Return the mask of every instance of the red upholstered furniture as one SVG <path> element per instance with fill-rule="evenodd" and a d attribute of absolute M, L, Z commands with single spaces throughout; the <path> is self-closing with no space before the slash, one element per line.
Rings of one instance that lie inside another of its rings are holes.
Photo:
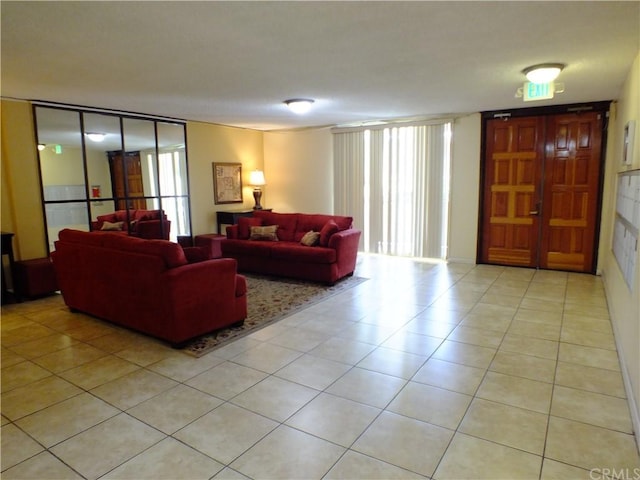
<path fill-rule="evenodd" d="M 115 212 L 98 216 L 96 221 L 92 222 L 92 231 L 103 231 L 106 227 L 114 228 L 114 224 L 121 228 L 108 231 L 128 233 L 133 236 L 148 239 L 169 239 L 170 229 L 171 223 L 164 212 L 160 210 L 139 210 L 129 210 L 127 215 L 127 210 L 119 210 Z"/>
<path fill-rule="evenodd" d="M 202 234 L 195 236 L 194 241 L 195 246 L 203 248 L 207 253 L 209 258 L 219 258 L 222 256 L 221 247 L 221 243 L 225 238 L 225 236 L 218 234 Z"/>
<path fill-rule="evenodd" d="M 58 290 L 55 272 L 51 261 L 49 257 L 19 261 L 15 262 L 14 271 L 14 290 L 19 300 L 25 297 L 30 298 L 50 294 Z"/>
<path fill-rule="evenodd" d="M 165 340 L 177 346 L 194 337 L 243 321 L 247 314 L 245 277 L 236 274 L 236 262 L 232 259 L 218 259 L 189 263 L 181 246 L 165 240 L 145 240 L 129 236 L 65 229 L 60 232 L 55 251 L 51 255 L 59 286 L 65 302 L 71 309 L 84 312 Z"/>
<path fill-rule="evenodd" d="M 359 239 L 362 232 L 352 227 L 352 217 L 295 213 L 280 213 L 264 211 L 255 211 L 252 218 L 238 218 L 238 224 L 227 227 L 227 239 L 221 242 L 222 256 L 238 260 L 238 270 L 242 272 L 251 272 L 305 279 L 332 284 L 343 277 L 353 275 L 356 263 Z M 277 225 L 277 241 L 250 239 L 251 227 Z M 302 237 L 309 231 L 319 232 L 319 244 L 311 246 L 301 244 Z"/>

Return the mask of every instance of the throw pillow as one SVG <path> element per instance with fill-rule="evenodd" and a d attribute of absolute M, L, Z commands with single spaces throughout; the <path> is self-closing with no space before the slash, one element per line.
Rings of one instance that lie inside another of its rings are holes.
<path fill-rule="evenodd" d="M 104 221 L 102 226 L 101 229 L 103 231 L 120 231 L 122 230 L 123 222 L 121 222 L 123 221 L 111 223 L 113 222 Z"/>
<path fill-rule="evenodd" d="M 262 219 L 254 217 L 240 217 L 237 219 L 238 231 L 238 239 L 248 239 L 250 236 L 250 228 L 253 226 L 262 226 Z"/>
<path fill-rule="evenodd" d="M 270 226 L 250 226 L 250 240 L 271 241 L 278 241 L 277 233 L 278 225 L 272 225 Z"/>
<path fill-rule="evenodd" d="M 310 231 L 306 233 L 305 233 L 300 242 L 302 245 L 311 246 L 318 244 L 320 237 L 320 233 L 318 232 Z"/>
<path fill-rule="evenodd" d="M 330 219 L 323 227 L 320 232 L 319 242 L 320 246 L 327 246 L 330 238 L 333 234 L 338 232 L 339 228 L 336 222 Z"/>

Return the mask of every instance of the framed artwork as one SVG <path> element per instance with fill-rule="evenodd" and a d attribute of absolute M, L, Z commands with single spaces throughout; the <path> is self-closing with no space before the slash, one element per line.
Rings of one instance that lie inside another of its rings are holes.
<path fill-rule="evenodd" d="M 241 163 L 216 163 L 212 163 L 213 169 L 214 196 L 215 204 L 238 203 L 243 203 L 242 188 L 242 167 Z"/>
<path fill-rule="evenodd" d="M 633 161 L 634 140 L 635 134 L 635 120 L 631 120 L 626 123 L 624 130 L 623 145 L 623 164 L 628 165 L 632 165 Z"/>

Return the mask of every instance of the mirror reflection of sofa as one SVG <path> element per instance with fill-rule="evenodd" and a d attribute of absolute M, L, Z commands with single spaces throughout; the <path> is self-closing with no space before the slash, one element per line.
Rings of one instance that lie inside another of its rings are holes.
<path fill-rule="evenodd" d="M 132 209 L 128 210 L 121 210 L 111 213 L 97 216 L 96 221 L 92 221 L 92 231 L 107 231 L 119 233 L 123 233 L 145 239 L 169 239 L 170 229 L 171 224 L 163 210 L 153 210 Z"/>

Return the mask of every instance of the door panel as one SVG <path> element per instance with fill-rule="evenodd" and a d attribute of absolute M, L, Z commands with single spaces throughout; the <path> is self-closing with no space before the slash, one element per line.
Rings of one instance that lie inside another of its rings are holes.
<path fill-rule="evenodd" d="M 122 152 L 110 152 L 108 157 L 110 164 L 112 179 L 112 183 L 114 186 L 114 193 L 117 199 L 116 204 L 116 209 L 120 210 L 131 209 L 146 209 L 147 205 L 144 196 L 144 190 L 143 186 L 141 164 L 139 152 L 132 153 L 128 152 L 124 155 L 124 162 Z M 127 188 L 125 190 L 125 179 Z"/>
<path fill-rule="evenodd" d="M 480 242 L 480 262 L 485 263 L 587 272 L 594 271 L 601 162 L 602 112 L 588 112 L 487 120 L 485 126 L 485 152 L 481 235 Z"/>
<path fill-rule="evenodd" d="M 487 148 L 485 169 L 484 200 L 484 219 L 481 254 L 482 261 L 486 263 L 526 266 L 535 266 L 537 262 L 538 224 L 539 218 L 529 212 L 536 210 L 536 206 L 539 201 L 537 186 L 540 182 L 542 149 L 539 145 L 543 134 L 543 124 L 539 118 L 529 117 L 517 119 L 487 121 Z"/>
<path fill-rule="evenodd" d="M 546 169 L 553 173 L 546 176 L 543 188 L 543 211 L 542 216 L 543 230 L 540 257 L 540 267 L 545 268 L 589 272 L 593 270 L 593 263 L 599 187 L 601 147 L 602 115 L 596 111 L 590 113 L 558 115 L 548 117 L 547 152 Z"/>

